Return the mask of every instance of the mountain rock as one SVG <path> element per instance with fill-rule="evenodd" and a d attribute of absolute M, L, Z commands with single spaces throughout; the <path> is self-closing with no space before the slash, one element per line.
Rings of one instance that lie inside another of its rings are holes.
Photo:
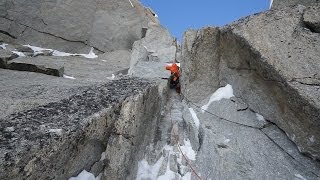
<path fill-rule="evenodd" d="M 91 46 L 99 50 L 105 52 L 120 49 L 131 49 L 133 42 L 141 38 L 141 34 L 142 28 L 147 26 L 149 22 L 159 23 L 149 9 L 143 7 L 138 0 L 116 0 L 108 1 L 104 0 L 94 1 L 77 0 L 67 1 L 60 1 L 56 0 L 52 1 L 17 1 L 9 0 L 2 3 L 0 10 L 0 32 L 8 35 L 13 38 L 15 42 L 22 44 L 30 44 L 42 47 L 55 49 L 66 52 L 79 52 L 88 51 Z"/>
<path fill-rule="evenodd" d="M 320 1 L 318 0 L 273 0 L 272 9 L 276 9 L 283 8 L 291 6 L 298 5 L 298 4 L 306 6 L 310 5 L 314 3 L 318 3 Z"/>
<path fill-rule="evenodd" d="M 250 16 L 222 28 L 207 27 L 197 31 L 192 30 L 185 33 L 182 49 L 183 60 L 182 65 L 182 93 L 191 101 L 200 103 L 218 88 L 228 84 L 232 85 L 235 96 L 243 100 L 251 110 L 264 116 L 268 120 L 278 125 L 299 148 L 301 152 L 318 159 L 320 158 L 319 124 L 320 108 L 319 76 L 320 64 L 318 60 L 320 56 L 319 35 L 311 30 L 304 27 L 303 18 L 305 8 L 300 6 L 267 12 Z"/>

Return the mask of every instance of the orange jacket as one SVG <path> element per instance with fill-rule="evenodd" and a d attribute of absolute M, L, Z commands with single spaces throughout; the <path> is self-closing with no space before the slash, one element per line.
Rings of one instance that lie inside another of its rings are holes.
<path fill-rule="evenodd" d="M 170 70 L 172 75 L 173 73 L 175 77 L 174 80 L 175 81 L 179 76 L 180 78 L 180 73 L 178 65 L 175 63 L 174 63 L 170 65 L 166 65 L 166 70 Z"/>

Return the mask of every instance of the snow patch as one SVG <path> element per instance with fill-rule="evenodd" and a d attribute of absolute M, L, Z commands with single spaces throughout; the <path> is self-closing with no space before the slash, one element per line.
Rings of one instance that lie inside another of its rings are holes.
<path fill-rule="evenodd" d="M 5 50 L 6 50 L 6 46 L 9 44 L 4 43 L 0 45 L 1 48 Z"/>
<path fill-rule="evenodd" d="M 91 173 L 90 173 L 85 170 L 84 170 L 76 177 L 72 177 L 68 179 L 71 180 L 96 180 L 95 176 Z"/>
<path fill-rule="evenodd" d="M 106 153 L 104 151 L 101 155 L 100 161 L 102 161 L 106 159 Z"/>
<path fill-rule="evenodd" d="M 192 176 L 191 172 L 187 172 L 181 179 L 182 180 L 191 180 L 191 174 Z"/>
<path fill-rule="evenodd" d="M 168 158 L 167 166 L 165 174 L 158 177 L 157 180 L 171 180 L 175 179 L 176 175 L 176 173 L 170 170 L 170 154 Z"/>
<path fill-rule="evenodd" d="M 202 112 L 205 112 L 208 108 L 212 102 L 216 101 L 220 101 L 222 99 L 231 99 L 229 98 L 234 97 L 232 86 L 229 84 L 228 84 L 224 87 L 222 87 L 215 91 L 210 98 L 209 102 L 206 105 L 202 106 Z"/>
<path fill-rule="evenodd" d="M 226 139 L 225 138 L 224 143 L 228 143 L 232 140 L 229 139 Z"/>
<path fill-rule="evenodd" d="M 86 58 L 90 58 L 91 59 L 99 57 L 92 51 L 94 50 L 92 46 L 91 49 L 89 53 L 87 54 L 76 54 L 75 52 L 75 54 L 63 52 L 56 50 L 44 48 L 33 46 L 32 46 L 28 44 L 29 45 L 25 45 L 23 46 L 31 48 L 34 52 L 36 54 L 34 55 L 42 53 L 44 51 L 48 51 L 52 52 L 52 55 L 55 56 L 61 57 L 70 56 L 82 56 Z"/>
<path fill-rule="evenodd" d="M 131 0 L 129 0 L 130 3 L 132 7 L 134 7 L 133 2 L 132 4 Z"/>
<path fill-rule="evenodd" d="M 65 75 L 64 73 L 63 78 L 70 79 L 77 79 L 71 76 Z"/>
<path fill-rule="evenodd" d="M 259 121 L 266 122 L 265 118 L 260 114 L 259 113 L 255 113 L 257 118 Z"/>
<path fill-rule="evenodd" d="M 314 143 L 315 142 L 315 138 L 313 134 L 309 139 L 310 141 L 310 142 Z"/>
<path fill-rule="evenodd" d="M 157 179 L 157 176 L 160 170 L 162 163 L 164 159 L 164 157 L 162 157 L 153 165 L 149 165 L 147 161 L 144 158 L 142 161 L 138 162 L 138 171 L 136 180 L 149 179 L 153 179 L 151 180 Z"/>
<path fill-rule="evenodd" d="M 303 177 L 303 176 L 299 174 L 295 174 L 296 179 L 295 177 L 295 179 L 302 180 L 307 180 L 307 179 Z"/>
<path fill-rule="evenodd" d="M 167 63 L 168 66 L 172 66 L 173 63 Z M 179 67 L 180 67 L 180 63 L 174 63 Z"/>
<path fill-rule="evenodd" d="M 18 51 L 10 51 L 15 54 L 16 54 L 20 57 L 25 57 L 27 56 L 23 53 Z"/>
<path fill-rule="evenodd" d="M 189 139 L 185 139 L 187 140 L 184 140 L 184 146 L 180 146 L 182 152 L 187 156 L 189 160 L 191 160 L 195 161 L 196 159 L 196 152 L 193 150 Z"/>
<path fill-rule="evenodd" d="M 116 79 L 115 78 L 115 75 L 113 73 L 111 77 L 107 77 L 107 79 L 112 80 Z"/>
<path fill-rule="evenodd" d="M 4 129 L 6 130 L 4 131 L 8 132 L 12 132 L 16 129 L 13 127 L 8 127 Z"/>
<path fill-rule="evenodd" d="M 198 118 L 196 113 L 193 108 L 189 108 L 189 110 L 191 114 L 195 124 L 197 128 L 198 129 L 199 129 L 200 123 L 199 119 Z"/>

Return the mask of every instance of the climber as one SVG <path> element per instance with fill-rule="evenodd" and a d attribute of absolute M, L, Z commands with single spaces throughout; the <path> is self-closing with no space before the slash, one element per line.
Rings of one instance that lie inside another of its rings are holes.
<path fill-rule="evenodd" d="M 177 63 L 174 63 L 166 65 L 166 70 L 170 70 L 171 71 L 171 75 L 169 79 L 170 83 L 170 87 L 171 89 L 175 88 L 177 93 L 180 93 L 180 81 L 179 83 L 180 74 L 179 67 Z"/>

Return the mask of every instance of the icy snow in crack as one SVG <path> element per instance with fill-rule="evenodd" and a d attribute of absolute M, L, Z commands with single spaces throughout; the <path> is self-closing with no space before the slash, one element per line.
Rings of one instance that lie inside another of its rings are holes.
<path fill-rule="evenodd" d="M 0 45 L 1 48 L 5 50 L 7 45 L 9 45 L 4 43 Z"/>
<path fill-rule="evenodd" d="M 208 108 L 212 102 L 216 101 L 220 101 L 222 99 L 231 99 L 229 98 L 234 97 L 232 86 L 229 84 L 228 84 L 224 87 L 222 87 L 215 91 L 210 98 L 209 102 L 206 105 L 202 106 L 202 112 L 205 112 Z"/>
<path fill-rule="evenodd" d="M 26 57 L 24 53 L 16 51 L 12 51 L 12 53 L 16 54 L 20 57 Z"/>
<path fill-rule="evenodd" d="M 63 78 L 70 79 L 74 79 L 72 80 L 77 79 L 71 76 L 65 75 L 64 73 Z"/>
<path fill-rule="evenodd" d="M 142 161 L 138 162 L 138 171 L 136 180 L 149 179 L 157 179 L 158 174 L 160 170 L 162 163 L 164 159 L 163 155 L 154 165 L 149 165 L 147 161 L 144 158 Z"/>
<path fill-rule="evenodd" d="M 100 179 L 99 175 L 96 179 L 95 177 L 92 173 L 88 172 L 85 170 L 84 170 L 76 177 L 72 177 L 68 179 L 71 180 L 98 180 Z"/>
<path fill-rule="evenodd" d="M 68 56 L 80 56 L 91 59 L 99 57 L 92 51 L 94 50 L 92 47 L 89 53 L 87 54 L 79 54 L 75 53 L 75 54 L 63 52 L 56 50 L 44 48 L 33 46 L 32 46 L 28 44 L 29 45 L 25 45 L 23 46 L 31 48 L 34 51 L 35 55 L 43 53 L 43 51 L 48 51 L 52 52 L 52 55 L 55 56 L 61 57 Z"/>
<path fill-rule="evenodd" d="M 198 130 L 200 125 L 200 120 L 198 118 L 196 113 L 193 108 L 189 108 L 189 110 L 193 119 L 195 124 L 197 128 Z"/>

